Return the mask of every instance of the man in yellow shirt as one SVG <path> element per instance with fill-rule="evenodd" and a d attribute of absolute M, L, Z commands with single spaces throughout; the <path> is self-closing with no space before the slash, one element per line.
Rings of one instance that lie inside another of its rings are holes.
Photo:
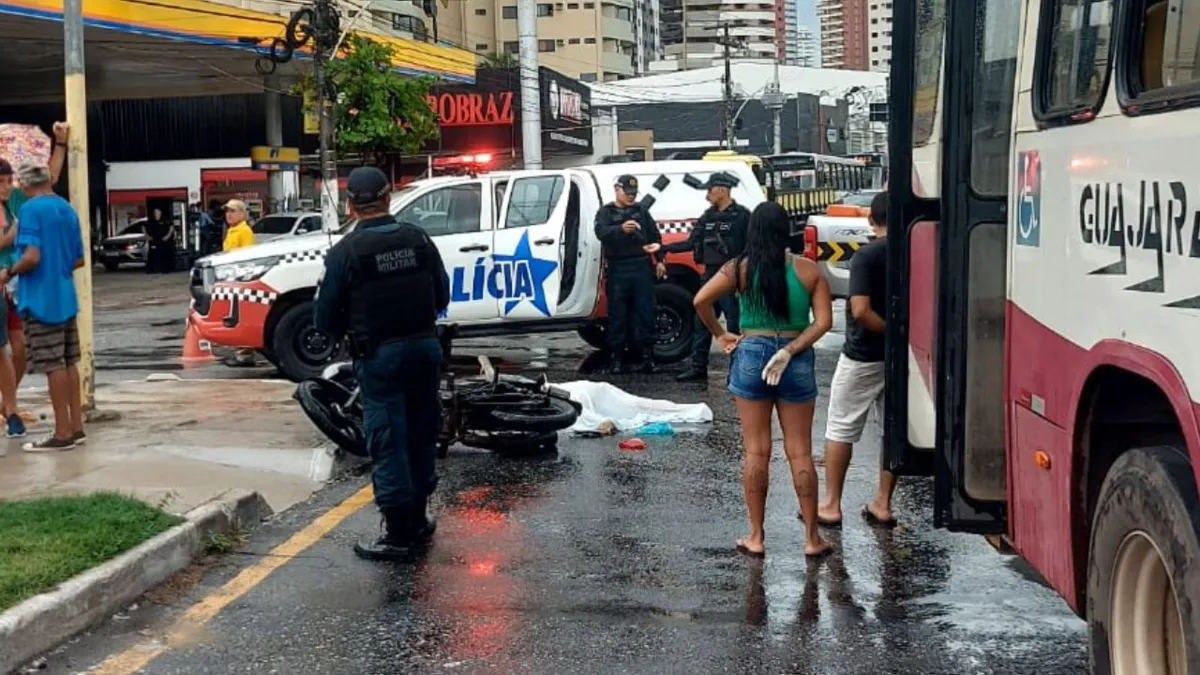
<path fill-rule="evenodd" d="M 254 233 L 247 221 L 248 213 L 247 205 L 242 200 L 232 199 L 223 206 L 226 222 L 228 226 L 223 243 L 223 251 L 229 251 L 254 245 Z M 225 362 L 232 367 L 251 367 L 255 365 L 255 351 L 251 349 L 237 349 L 233 357 Z"/>
<path fill-rule="evenodd" d="M 254 233 L 247 221 L 248 212 L 246 203 L 237 199 L 231 199 L 223 207 L 228 228 L 223 243 L 223 252 L 254 245 Z"/>

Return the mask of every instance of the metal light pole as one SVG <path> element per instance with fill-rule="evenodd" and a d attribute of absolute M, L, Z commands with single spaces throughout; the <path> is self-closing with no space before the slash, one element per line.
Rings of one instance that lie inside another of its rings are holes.
<path fill-rule="evenodd" d="M 84 32 L 82 0 L 64 0 L 63 8 L 64 26 L 64 74 L 66 120 L 70 128 L 67 158 L 70 201 L 79 219 L 85 265 L 73 273 L 79 308 L 76 318 L 81 352 L 78 368 L 80 381 L 82 407 L 86 410 L 94 409 L 94 353 L 90 205 L 89 201 L 88 160 L 87 98 L 86 91 Z"/>
<path fill-rule="evenodd" d="M 518 20 L 518 39 L 519 67 L 522 125 L 522 151 L 525 169 L 542 169 L 541 116 L 541 99 L 538 66 L 537 21 L 537 7 L 536 0 L 517 0 Z"/>
<path fill-rule="evenodd" d="M 774 154 L 782 154 L 782 122 L 781 115 L 785 100 L 785 97 L 781 90 L 779 63 L 777 59 L 774 65 L 774 82 L 768 86 L 762 97 L 763 105 L 772 112 L 773 124 L 773 148 Z"/>
<path fill-rule="evenodd" d="M 315 0 L 314 5 L 315 42 L 314 73 L 319 119 L 319 156 L 322 178 L 321 200 L 322 230 L 333 231 L 338 227 L 338 172 L 334 152 L 335 139 L 332 112 L 334 102 L 329 95 L 329 85 L 326 75 L 326 64 L 328 59 L 333 57 L 339 37 L 335 32 L 334 10 L 329 0 Z"/>

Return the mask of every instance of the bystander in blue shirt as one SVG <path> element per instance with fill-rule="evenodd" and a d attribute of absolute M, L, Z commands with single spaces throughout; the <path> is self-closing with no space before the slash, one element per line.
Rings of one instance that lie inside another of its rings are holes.
<path fill-rule="evenodd" d="M 40 253 L 40 261 L 34 269 L 20 276 L 17 295 L 18 309 L 22 315 L 30 315 L 42 324 L 55 325 L 64 323 L 78 314 L 78 302 L 72 276 L 76 263 L 84 257 L 79 220 L 70 203 L 56 195 L 41 195 L 28 200 L 21 208 L 18 218 L 18 230 L 16 242 L 18 256 L 22 256 L 29 247 L 36 247 Z"/>

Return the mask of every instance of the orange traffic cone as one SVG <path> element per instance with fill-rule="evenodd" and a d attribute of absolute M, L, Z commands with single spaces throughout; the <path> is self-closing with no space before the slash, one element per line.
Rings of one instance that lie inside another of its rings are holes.
<path fill-rule="evenodd" d="M 186 324 L 185 337 L 182 355 L 182 360 L 186 363 L 191 363 L 214 360 L 215 358 L 211 350 L 211 344 L 205 340 L 201 340 L 198 329 L 195 326 L 189 319 Z"/>

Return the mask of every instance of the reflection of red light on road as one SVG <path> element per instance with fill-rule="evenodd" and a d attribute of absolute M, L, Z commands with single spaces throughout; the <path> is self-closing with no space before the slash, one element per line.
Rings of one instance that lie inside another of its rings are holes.
<path fill-rule="evenodd" d="M 491 559 L 471 562 L 468 567 L 468 572 L 471 576 L 482 577 L 489 577 L 495 575 L 497 568 L 497 564 L 495 560 Z"/>
<path fill-rule="evenodd" d="M 465 505 L 477 506 L 481 504 L 489 497 L 493 489 L 489 486 L 479 486 L 463 491 L 459 496 L 457 501 Z"/>

